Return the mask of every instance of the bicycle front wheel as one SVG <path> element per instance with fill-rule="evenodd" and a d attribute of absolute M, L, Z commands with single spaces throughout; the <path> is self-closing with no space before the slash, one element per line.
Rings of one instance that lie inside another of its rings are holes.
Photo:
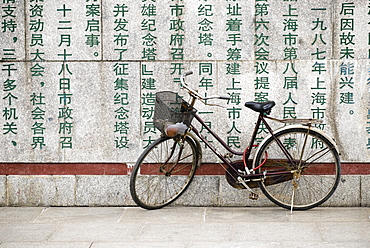
<path fill-rule="evenodd" d="M 267 176 L 264 180 L 259 183 L 262 191 L 272 202 L 284 208 L 298 210 L 307 210 L 318 206 L 326 201 L 333 194 L 339 183 L 341 168 L 339 155 L 332 142 L 323 135 L 316 131 L 308 128 L 300 127 L 302 128 L 290 128 L 280 131 L 275 134 L 275 138 L 272 136 L 265 142 L 261 146 L 256 156 L 255 167 L 262 165 L 257 171 L 260 173 L 282 173 L 281 175 Z M 283 146 L 290 155 L 285 154 L 279 144 Z M 288 156 L 292 157 L 289 160 Z M 266 158 L 268 159 L 263 163 Z"/>
<path fill-rule="evenodd" d="M 133 169 L 130 180 L 130 189 L 133 200 L 140 206 L 146 209 L 156 209 L 161 208 L 175 201 L 187 188 L 193 179 L 197 165 L 197 149 L 193 141 L 188 137 L 175 139 L 166 137 L 162 137 L 150 145 L 140 156 Z"/>

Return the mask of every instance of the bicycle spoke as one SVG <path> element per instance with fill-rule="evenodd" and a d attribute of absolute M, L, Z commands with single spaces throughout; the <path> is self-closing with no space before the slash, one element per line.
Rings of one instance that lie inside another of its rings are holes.
<path fill-rule="evenodd" d="M 143 154 L 136 164 L 131 175 L 130 188 L 132 197 L 137 204 L 144 208 L 153 209 L 162 207 L 171 203 L 183 193 L 193 179 L 196 167 L 196 160 L 197 156 L 196 147 L 190 138 L 185 138 L 180 145 L 175 140 L 168 138 L 163 138 L 153 143 Z"/>
<path fill-rule="evenodd" d="M 316 158 L 311 162 L 308 163 L 312 163 L 318 160 L 323 157 L 330 152 L 329 148 L 327 147 L 323 149 L 322 150 L 317 152 L 309 157 L 310 158 L 307 158 L 306 162 L 308 161 L 318 154 L 326 150 L 327 150 L 325 153 Z"/>
<path fill-rule="evenodd" d="M 272 201 L 280 206 L 288 209 L 292 208 L 293 202 L 293 209 L 299 209 L 303 210 L 315 207 L 326 201 L 334 192 L 339 182 L 340 170 L 340 163 L 338 154 L 332 144 L 326 138 L 311 130 L 303 128 L 292 128 L 281 131 L 276 135 L 293 159 L 292 164 L 280 162 L 286 159 L 285 153 L 281 152 L 281 147 L 277 145 L 276 139 L 272 138 L 263 144 L 256 157 L 255 164 L 260 163 L 265 158 L 264 153 L 267 152 L 269 157 L 268 162 L 259 169 L 260 174 L 263 171 L 271 174 L 275 171 L 280 171 L 284 169 L 294 171 L 293 181 L 281 180 L 277 178 L 260 182 L 260 186 L 264 194 Z"/>

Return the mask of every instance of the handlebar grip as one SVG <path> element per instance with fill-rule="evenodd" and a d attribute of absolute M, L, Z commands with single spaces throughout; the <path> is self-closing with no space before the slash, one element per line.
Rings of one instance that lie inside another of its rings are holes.
<path fill-rule="evenodd" d="M 184 75 L 187 76 L 193 74 L 193 71 L 187 71 L 189 72 L 185 72 Z"/>

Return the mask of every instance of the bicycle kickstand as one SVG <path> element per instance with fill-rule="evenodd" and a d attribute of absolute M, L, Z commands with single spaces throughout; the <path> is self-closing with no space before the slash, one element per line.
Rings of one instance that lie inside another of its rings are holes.
<path fill-rule="evenodd" d="M 237 179 L 239 182 L 240 183 L 250 192 L 250 194 L 249 198 L 253 200 L 257 200 L 259 196 L 254 192 L 253 191 L 240 176 Z"/>

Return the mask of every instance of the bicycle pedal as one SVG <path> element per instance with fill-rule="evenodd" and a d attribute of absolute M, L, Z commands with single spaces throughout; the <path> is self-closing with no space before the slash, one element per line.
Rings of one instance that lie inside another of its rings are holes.
<path fill-rule="evenodd" d="M 256 200 L 258 200 L 258 196 L 259 198 L 258 194 L 251 192 L 249 196 L 249 199 Z"/>

